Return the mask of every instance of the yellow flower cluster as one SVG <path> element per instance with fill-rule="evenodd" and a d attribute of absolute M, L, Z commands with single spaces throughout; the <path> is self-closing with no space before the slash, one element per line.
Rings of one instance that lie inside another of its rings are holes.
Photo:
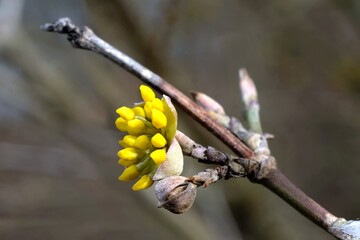
<path fill-rule="evenodd" d="M 176 128 L 176 116 L 174 117 L 167 104 L 166 100 L 162 99 L 156 98 L 154 91 L 148 86 L 140 85 L 140 91 L 143 102 L 136 104 L 133 108 L 125 107 L 118 108 L 116 111 L 119 115 L 115 122 L 116 127 L 121 131 L 129 133 L 123 139 L 119 141 L 120 145 L 125 148 L 118 152 L 119 162 L 125 169 L 119 178 L 122 181 L 129 181 L 139 179 L 131 188 L 135 191 L 142 190 L 150 187 L 153 183 L 152 177 L 158 168 L 167 158 L 166 152 L 175 134 Z"/>

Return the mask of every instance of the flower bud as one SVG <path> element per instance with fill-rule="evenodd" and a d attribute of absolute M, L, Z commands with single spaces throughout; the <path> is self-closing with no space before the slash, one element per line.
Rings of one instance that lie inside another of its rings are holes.
<path fill-rule="evenodd" d="M 144 109 L 142 107 L 136 106 L 138 107 L 134 107 L 132 110 L 134 111 L 135 115 L 140 117 L 144 118 L 146 117 Z"/>
<path fill-rule="evenodd" d="M 123 107 L 117 109 L 116 111 L 121 117 L 127 121 L 129 121 L 133 119 L 134 119 L 135 115 L 135 112 L 131 109 L 127 107 L 123 106 Z"/>
<path fill-rule="evenodd" d="M 162 101 L 163 100 L 158 99 L 160 98 L 155 98 L 152 102 L 152 108 L 155 108 L 161 111 L 161 112 L 165 112 L 164 105 Z"/>
<path fill-rule="evenodd" d="M 155 99 L 156 96 L 155 95 L 154 91 L 149 87 L 145 85 L 141 85 L 140 88 L 141 97 L 142 97 L 144 101 L 148 101 L 150 102 Z"/>
<path fill-rule="evenodd" d="M 116 119 L 115 124 L 117 128 L 121 131 L 127 131 L 127 122 L 124 118 L 120 117 Z"/>
<path fill-rule="evenodd" d="M 155 108 L 153 108 L 151 117 L 153 126 L 158 129 L 166 127 L 167 123 L 167 119 L 164 113 L 159 110 Z"/>
<path fill-rule="evenodd" d="M 140 173 L 135 165 L 130 165 L 132 166 L 127 167 L 119 177 L 119 180 L 124 181 L 130 181 L 136 179 L 140 174 Z"/>
<path fill-rule="evenodd" d="M 165 146 L 167 143 L 167 142 L 165 138 L 161 133 L 159 133 L 155 134 L 151 139 L 151 142 L 153 146 L 157 148 L 161 148 Z"/>
<path fill-rule="evenodd" d="M 145 150 L 149 147 L 150 141 L 149 137 L 146 135 L 142 135 L 138 137 L 137 137 L 134 143 L 134 146 L 140 149 Z"/>
<path fill-rule="evenodd" d="M 196 195 L 196 185 L 190 182 L 186 182 L 187 178 L 182 176 L 170 176 L 160 181 L 155 185 L 155 189 L 156 195 L 158 199 L 158 207 L 163 207 L 171 212 L 176 214 L 180 214 L 185 212 L 190 209 L 195 199 Z"/>
<path fill-rule="evenodd" d="M 129 121 L 128 122 L 128 126 L 127 130 L 130 135 L 137 135 L 139 134 L 144 130 L 145 126 L 144 122 L 138 119 L 134 119 Z"/>
<path fill-rule="evenodd" d="M 118 156 L 123 159 L 129 160 L 133 160 L 137 159 L 139 155 L 136 149 L 132 147 L 128 147 L 124 149 L 123 149 L 118 152 Z"/>
<path fill-rule="evenodd" d="M 158 149 L 154 151 L 150 154 L 150 156 L 155 163 L 155 164 L 159 164 L 163 163 L 166 159 L 166 153 L 165 149 Z"/>
<path fill-rule="evenodd" d="M 128 147 L 132 147 L 134 145 L 136 138 L 136 136 L 128 135 L 126 135 L 120 142 L 119 140 L 119 144 L 125 148 Z"/>
<path fill-rule="evenodd" d="M 133 190 L 136 191 L 143 190 L 150 187 L 153 183 L 154 181 L 147 175 L 143 175 L 132 187 Z"/>

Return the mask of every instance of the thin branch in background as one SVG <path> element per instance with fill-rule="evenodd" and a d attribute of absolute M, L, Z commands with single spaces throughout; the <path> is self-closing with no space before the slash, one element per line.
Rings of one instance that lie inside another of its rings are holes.
<path fill-rule="evenodd" d="M 359 226 L 351 222 L 359 223 L 356 221 L 349 221 L 335 216 L 329 212 L 309 197 L 288 180 L 276 167 L 275 158 L 271 156 L 267 146 L 263 147 L 264 151 L 257 151 L 266 141 L 266 137 L 260 134 L 261 130 L 257 99 L 248 103 L 245 101 L 248 110 L 254 109 L 255 114 L 249 115 L 248 120 L 250 124 L 250 130 L 256 130 L 258 135 L 251 135 L 256 137 L 252 147 L 249 146 L 250 140 L 248 139 L 246 144 L 238 138 L 230 131 L 222 124 L 210 117 L 206 110 L 196 104 L 180 91 L 146 68 L 125 54 L 116 49 L 95 35 L 90 29 L 86 27 L 82 30 L 76 26 L 67 18 L 63 18 L 52 24 L 45 24 L 41 28 L 46 31 L 59 33 L 67 35 L 69 40 L 74 47 L 92 51 L 97 53 L 109 59 L 157 90 L 169 96 L 192 117 L 211 132 L 222 141 L 242 159 L 253 160 L 260 164 L 259 169 L 255 171 L 239 160 L 239 163 L 244 169 L 249 179 L 266 187 L 287 202 L 306 217 L 338 239 L 360 239 L 360 229 L 352 231 L 353 226 Z M 203 181 L 196 177 L 186 181 L 190 184 L 198 183 L 201 185 L 207 185 L 216 181 L 225 176 L 225 169 L 229 167 L 225 165 L 214 169 L 205 171 L 206 174 L 200 174 L 200 177 L 207 176 L 209 180 Z M 188 188 L 181 184 L 179 184 L 180 189 L 185 191 L 189 195 L 194 196 L 193 187 Z M 242 88 L 242 94 L 246 96 L 247 92 L 250 88 Z M 246 77 L 242 72 L 240 77 Z M 175 188 L 177 194 L 179 188 Z"/>

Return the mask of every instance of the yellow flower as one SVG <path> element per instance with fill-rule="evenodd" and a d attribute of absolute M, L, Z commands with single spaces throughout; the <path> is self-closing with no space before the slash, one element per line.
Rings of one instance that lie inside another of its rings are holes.
<path fill-rule="evenodd" d="M 145 127 L 145 125 L 143 121 L 139 119 L 133 119 L 127 122 L 127 130 L 130 135 L 136 135 L 141 134 Z"/>
<path fill-rule="evenodd" d="M 151 141 L 152 145 L 158 148 L 160 148 L 164 147 L 167 143 L 166 139 L 165 138 L 162 134 L 158 133 L 154 135 L 151 139 Z"/>
<path fill-rule="evenodd" d="M 127 131 L 127 121 L 121 117 L 120 117 L 116 119 L 115 124 L 117 128 L 121 131 Z"/>
<path fill-rule="evenodd" d="M 147 188 L 151 186 L 152 185 L 154 181 L 147 175 L 144 175 L 133 185 L 132 189 L 135 191 L 142 190 Z"/>
<path fill-rule="evenodd" d="M 132 166 L 127 167 L 124 171 L 119 178 L 119 180 L 124 181 L 130 181 L 136 179 L 140 174 L 140 173 L 135 165 L 130 165 Z"/>
<path fill-rule="evenodd" d="M 164 113 L 163 113 L 159 110 L 153 107 L 151 116 L 152 120 L 152 125 L 156 127 L 158 129 L 165 128 L 167 124 L 167 119 Z"/>
<path fill-rule="evenodd" d="M 135 142 L 137 137 L 135 136 L 129 135 L 125 135 L 123 139 L 119 141 L 119 144 L 124 147 L 131 147 L 133 146 Z"/>
<path fill-rule="evenodd" d="M 183 166 L 183 158 L 181 149 L 175 138 L 177 123 L 177 113 L 169 98 L 164 95 L 162 99 L 157 98 L 153 90 L 149 86 L 141 85 L 140 92 L 143 102 L 136 104 L 133 108 L 125 107 L 121 107 L 115 111 L 120 115 L 115 122 L 116 127 L 123 132 L 127 132 L 127 135 L 118 143 L 124 148 L 118 152 L 119 160 L 119 164 L 126 168 L 118 179 L 122 181 L 130 181 L 140 179 L 131 187 L 135 191 L 142 190 L 150 187 L 153 183 L 167 176 L 180 174 Z"/>
<path fill-rule="evenodd" d="M 150 102 L 154 100 L 156 96 L 152 89 L 149 87 L 145 85 L 141 85 L 140 87 L 140 91 L 142 99 L 146 102 Z"/>
<path fill-rule="evenodd" d="M 150 140 L 148 136 L 146 135 L 142 135 L 138 137 L 137 137 L 134 143 L 134 146 L 142 150 L 145 150 L 149 148 Z"/>
<path fill-rule="evenodd" d="M 136 149 L 132 147 L 128 147 L 124 149 L 119 151 L 118 154 L 119 157 L 123 159 L 129 160 L 133 160 L 137 159 L 139 154 L 138 153 L 137 149 Z"/>
<path fill-rule="evenodd" d="M 135 112 L 131 109 L 130 108 L 123 106 L 125 107 L 122 107 L 116 110 L 116 111 L 121 117 L 127 121 L 134 119 L 135 115 Z"/>
<path fill-rule="evenodd" d="M 151 159 L 153 159 L 153 160 L 156 164 L 160 164 L 164 161 L 166 160 L 166 153 L 165 149 L 158 149 L 154 151 L 150 154 Z"/>
<path fill-rule="evenodd" d="M 162 112 L 164 112 L 165 111 L 163 102 L 158 98 L 156 98 L 151 102 L 152 108 L 153 108 L 157 109 Z"/>

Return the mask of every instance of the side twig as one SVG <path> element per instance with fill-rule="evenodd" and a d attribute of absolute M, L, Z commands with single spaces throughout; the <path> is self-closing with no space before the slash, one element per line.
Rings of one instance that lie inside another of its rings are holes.
<path fill-rule="evenodd" d="M 200 162 L 208 164 L 214 164 L 223 166 L 227 166 L 226 167 L 225 175 L 222 176 L 226 179 L 237 177 L 246 177 L 248 173 L 243 166 L 249 166 L 246 168 L 258 169 L 259 165 L 258 162 L 249 159 L 245 159 L 229 154 L 224 153 L 210 146 L 205 147 L 195 142 L 186 135 L 179 131 L 178 130 L 175 136 L 181 147 L 184 154 L 192 157 L 196 159 Z"/>

